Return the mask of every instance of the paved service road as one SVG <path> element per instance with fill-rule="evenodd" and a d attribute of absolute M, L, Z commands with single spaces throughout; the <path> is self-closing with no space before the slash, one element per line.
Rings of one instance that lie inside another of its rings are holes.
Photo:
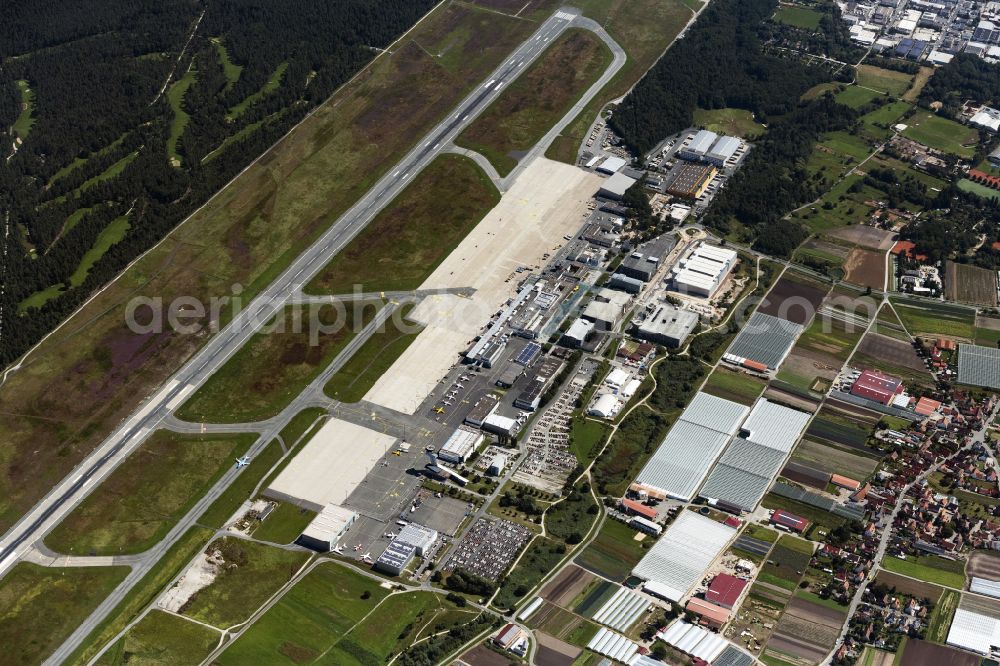
<path fill-rule="evenodd" d="M 554 13 L 481 84 L 423 139 L 303 254 L 208 343 L 90 455 L 0 539 L 0 577 L 34 548 L 35 544 L 63 518 L 155 429 L 172 423 L 168 418 L 210 375 L 220 367 L 275 314 L 301 293 L 301 287 L 316 275 L 333 256 L 352 240 L 412 179 L 438 155 L 453 150 L 453 139 L 559 36 L 570 26 L 591 29 L 605 41 L 614 54 L 614 61 L 574 107 L 574 112 L 588 102 L 624 66 L 625 52 L 596 24 L 580 16 L 578 10 L 566 7 Z M 223 493 L 239 472 L 232 467 L 169 534 L 134 565 L 132 572 L 46 662 L 59 664 L 95 629 L 206 507 Z M 284 420 L 270 421 L 248 453 L 253 456 L 260 452 L 278 432 Z M 538 145 L 522 163 L 538 153 Z M 552 140 L 548 134 L 539 146 Z M 573 118 L 568 114 L 559 127 Z M 506 181 L 520 172 L 519 168 Z"/>

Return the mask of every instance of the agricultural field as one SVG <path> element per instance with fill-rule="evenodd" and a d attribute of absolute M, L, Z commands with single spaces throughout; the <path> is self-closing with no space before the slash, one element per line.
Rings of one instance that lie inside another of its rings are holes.
<path fill-rule="evenodd" d="M 975 310 L 968 307 L 928 301 L 920 301 L 892 298 L 893 307 L 908 332 L 914 336 L 943 336 L 972 341 L 975 336 Z"/>
<path fill-rule="evenodd" d="M 382 330 L 376 331 L 369 338 L 333 376 L 323 389 L 327 396 L 343 402 L 350 403 L 359 402 L 371 388 L 416 338 L 421 330 L 419 326 L 406 320 L 406 316 L 412 309 L 412 304 L 403 307 L 399 323 L 404 325 L 398 325 L 395 317 L 389 320 Z"/>
<path fill-rule="evenodd" d="M 232 537 L 223 537 L 209 545 L 205 552 L 218 551 L 225 563 L 209 585 L 199 590 L 180 610 L 183 615 L 222 629 L 228 628 L 245 621 L 269 598 L 283 585 L 288 582 L 309 558 L 309 553 L 284 550 Z"/>
<path fill-rule="evenodd" d="M 777 373 L 777 379 L 799 389 L 824 393 L 841 369 L 864 332 L 864 322 L 844 319 L 828 311 L 816 317 L 811 324 L 802 334 Z"/>
<path fill-rule="evenodd" d="M 854 248 L 848 256 L 844 264 L 845 280 L 850 283 L 879 290 L 884 289 L 885 285 L 886 258 L 884 253 L 861 248 Z"/>
<path fill-rule="evenodd" d="M 903 379 L 908 383 L 917 383 L 932 387 L 937 383 L 929 371 L 924 360 L 917 355 L 912 342 L 899 340 L 872 332 L 865 336 L 851 360 L 851 365 L 856 368 L 880 370 Z"/>
<path fill-rule="evenodd" d="M 895 593 L 910 595 L 920 599 L 927 599 L 936 605 L 945 590 L 939 586 L 928 583 L 880 569 L 876 575 L 876 582 L 895 590 Z"/>
<path fill-rule="evenodd" d="M 955 590 L 946 589 L 939 597 L 938 601 L 928 621 L 928 627 L 926 636 L 929 641 L 942 643 L 946 640 L 955 612 L 961 601 L 961 593 Z"/>
<path fill-rule="evenodd" d="M 220 664 L 276 663 L 293 664 L 310 657 L 314 659 L 328 650 L 346 633 L 381 603 L 389 592 L 376 581 L 342 564 L 330 562 L 317 566 L 291 588 L 284 596 L 217 658 Z"/>
<path fill-rule="evenodd" d="M 501 176 L 506 176 L 516 167 L 521 157 L 535 145 L 564 115 L 611 63 L 612 54 L 602 40 L 591 32 L 581 29 L 569 29 L 551 44 L 533 64 L 507 87 L 493 103 L 460 134 L 456 141 L 458 145 L 477 151 L 489 159 Z"/>
<path fill-rule="evenodd" d="M 817 525 L 831 529 L 838 527 L 846 522 L 846 519 L 819 508 L 769 492 L 762 501 L 761 505 L 768 509 L 783 509 L 802 517 Z"/>
<path fill-rule="evenodd" d="M 966 577 L 964 571 L 964 562 L 947 560 L 934 556 L 909 556 L 905 560 L 892 556 L 887 556 L 883 559 L 882 566 L 886 570 L 919 579 L 927 582 L 961 590 L 965 587 Z"/>
<path fill-rule="evenodd" d="M 96 661 L 96 666 L 138 666 L 173 663 L 197 664 L 204 660 L 220 642 L 221 634 L 209 628 L 176 615 L 153 609 L 128 631 Z"/>
<path fill-rule="evenodd" d="M 830 287 L 804 276 L 800 276 L 791 271 L 787 271 L 775 284 L 758 307 L 757 312 L 775 316 L 802 325 L 808 324 L 818 310 Z"/>
<path fill-rule="evenodd" d="M 585 592 L 579 602 L 572 606 L 572 610 L 578 614 L 587 617 L 591 617 L 620 589 L 618 585 L 605 580 L 595 579 L 599 581 Z"/>
<path fill-rule="evenodd" d="M 636 539 L 641 533 L 616 520 L 606 519 L 596 537 L 575 559 L 576 564 L 614 581 L 624 581 L 645 553 L 645 549 L 652 545 L 652 538 L 646 537 L 641 541 Z"/>
<path fill-rule="evenodd" d="M 936 115 L 920 108 L 915 114 L 906 121 L 907 129 L 903 131 L 903 135 L 929 147 L 949 153 L 965 159 L 970 159 L 974 156 L 979 134 L 975 129 Z"/>
<path fill-rule="evenodd" d="M 905 641 L 905 646 L 902 650 L 902 656 L 898 662 L 899 666 L 978 666 L 989 663 L 976 656 L 956 649 L 922 640 L 909 639 Z"/>
<path fill-rule="evenodd" d="M 775 21 L 786 24 L 806 30 L 814 31 L 818 29 L 822 14 L 815 10 L 807 7 L 786 5 L 780 7 L 775 13 L 773 17 Z"/>
<path fill-rule="evenodd" d="M 993 554 L 993 551 L 980 550 L 976 550 L 969 556 L 966 568 L 967 575 L 970 577 L 979 577 L 994 580 L 1000 580 L 1000 555 Z"/>
<path fill-rule="evenodd" d="M 256 435 L 186 435 L 160 430 L 155 432 L 45 537 L 46 545 L 57 552 L 78 555 L 113 555 L 144 552 L 159 542 L 167 533 L 233 463 L 234 458 L 243 454 L 256 439 Z"/>
<path fill-rule="evenodd" d="M 2 662 L 12 664 L 39 664 L 68 637 L 90 614 L 98 605 L 129 573 L 129 567 L 101 567 L 47 568 L 28 563 L 18 563 L 0 581 L 0 643 L 3 647 Z"/>
<path fill-rule="evenodd" d="M 857 69 L 856 79 L 857 85 L 883 92 L 895 97 L 901 96 L 910 86 L 913 79 L 912 75 L 892 70 L 885 69 L 870 65 L 859 65 Z"/>
<path fill-rule="evenodd" d="M 857 480 L 864 480 L 874 472 L 879 462 L 877 458 L 862 453 L 857 449 L 844 448 L 830 443 L 822 443 L 803 438 L 793 452 L 791 460 L 833 474 L 839 474 Z"/>
<path fill-rule="evenodd" d="M 441 155 L 416 176 L 413 181 L 348 244 L 327 265 L 305 288 L 307 292 L 319 294 L 349 294 L 359 288 L 365 292 L 388 291 L 407 291 L 416 289 L 499 201 L 499 193 L 486 175 L 471 159 L 457 155 Z M 463 192 L 461 197 L 454 196 L 454 192 Z"/>
<path fill-rule="evenodd" d="M 767 645 L 764 655 L 775 654 L 780 658 L 784 655 L 790 655 L 814 663 L 821 661 L 829 653 L 841 631 L 847 613 L 834 605 L 822 603 L 797 595 L 790 601 Z"/>
<path fill-rule="evenodd" d="M 782 535 L 768 556 L 767 562 L 761 570 L 758 580 L 780 586 L 790 590 L 795 590 L 801 577 L 801 572 L 807 568 L 813 552 L 813 547 L 811 543 L 788 535 Z"/>
<path fill-rule="evenodd" d="M 571 565 L 566 567 L 554 578 L 545 585 L 540 593 L 542 598 L 564 608 L 572 608 L 574 599 L 582 596 L 589 587 L 599 579 L 591 573 L 577 566 Z"/>
<path fill-rule="evenodd" d="M 814 438 L 827 441 L 837 445 L 868 451 L 865 445 L 881 415 L 858 406 L 830 399 L 824 405 L 808 427 L 806 434 Z"/>
<path fill-rule="evenodd" d="M 753 405 L 766 387 L 766 382 L 762 379 L 742 372 L 731 370 L 720 365 L 709 377 L 701 390 L 707 393 L 749 406 Z"/>
<path fill-rule="evenodd" d="M 546 153 L 546 157 L 572 164 L 576 163 L 578 151 L 599 111 L 611 101 L 624 95 L 648 70 L 703 4 L 698 0 L 588 0 L 575 5 L 583 9 L 585 15 L 599 23 L 626 52 L 627 60 L 622 68 L 567 127 L 563 129 Z M 557 9 L 562 3 L 548 0 L 545 5 L 548 10 Z"/>
<path fill-rule="evenodd" d="M 710 110 L 698 108 L 693 113 L 693 124 L 721 135 L 736 136 L 749 140 L 760 136 L 766 129 L 756 121 L 751 112 L 742 109 L 730 108 L 714 109 Z"/>
<path fill-rule="evenodd" d="M 66 324 L 32 351 L 28 361 L 0 387 L 0 397 L 11 417 L 0 423 L 0 530 L 7 529 L 100 443 L 112 430 L 204 343 L 204 336 L 157 334 L 139 338 L 127 330 L 125 309 L 133 297 L 161 298 L 168 303 L 182 294 L 208 304 L 212 296 L 229 295 L 232 285 L 244 285 L 243 303 L 255 296 L 367 190 L 373 180 L 385 173 L 497 66 L 538 26 L 535 22 L 501 15 L 464 3 L 445 3 L 430 13 L 405 39 L 380 57 L 311 114 L 263 158 L 246 169 L 206 205 L 69 318 Z M 441 50 L 449 43 L 448 59 L 427 54 Z M 686 16 L 692 12 L 678 3 Z"/>
<path fill-rule="evenodd" d="M 375 317 L 382 305 L 381 301 L 341 302 L 303 307 L 288 306 L 245 344 L 186 401 L 177 412 L 178 417 L 192 422 L 233 423 L 256 421 L 272 417 L 288 406 L 315 377 L 334 360 L 356 334 Z"/>
<path fill-rule="evenodd" d="M 829 232 L 828 237 L 873 250 L 879 250 L 882 255 L 894 245 L 894 236 L 892 232 L 868 225 L 858 224 L 837 229 Z"/>
<path fill-rule="evenodd" d="M 1000 319 L 991 318 L 977 315 L 975 333 L 975 344 L 993 347 L 1000 344 Z"/>
<path fill-rule="evenodd" d="M 947 261 L 945 269 L 945 296 L 949 300 L 987 307 L 997 307 L 997 275 L 995 271 L 968 264 L 959 264 L 952 261 Z"/>
<path fill-rule="evenodd" d="M 546 602 L 533 614 L 527 622 L 528 626 L 545 633 L 557 639 L 583 648 L 598 631 L 598 626 L 593 623 L 551 603 Z"/>

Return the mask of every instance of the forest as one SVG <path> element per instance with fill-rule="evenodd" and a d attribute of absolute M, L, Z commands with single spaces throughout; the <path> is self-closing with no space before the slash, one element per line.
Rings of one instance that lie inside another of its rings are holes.
<path fill-rule="evenodd" d="M 928 106 L 933 102 L 942 102 L 944 115 L 954 116 L 965 100 L 982 103 L 1000 104 L 1000 65 L 989 63 L 979 57 L 968 54 L 956 54 L 949 64 L 937 69 L 922 90 L 919 100 L 921 105 Z"/>
<path fill-rule="evenodd" d="M 0 213 L 7 229 L 0 316 L 5 323 L 0 340 L 0 365 L 11 363 L 142 252 L 149 248 L 367 63 L 434 5 L 433 0 L 226 0 L 208 4 L 194 0 L 86 0 L 73 3 L 30 0 L 6 5 L 0 29 L 0 126 L 8 138 L 0 147 Z"/>
<path fill-rule="evenodd" d="M 805 66 L 796 55 L 787 54 L 783 57 L 767 52 L 762 35 L 767 35 L 772 27 L 765 27 L 777 4 L 776 0 L 715 0 L 705 10 L 683 39 L 677 42 L 654 66 L 618 106 L 608 123 L 634 154 L 644 155 L 666 137 L 691 126 L 695 108 L 715 109 L 733 107 L 754 112 L 757 121 L 767 125 L 772 117 L 786 114 L 795 108 L 801 95 L 813 85 L 830 79 L 830 73 L 824 68 Z"/>

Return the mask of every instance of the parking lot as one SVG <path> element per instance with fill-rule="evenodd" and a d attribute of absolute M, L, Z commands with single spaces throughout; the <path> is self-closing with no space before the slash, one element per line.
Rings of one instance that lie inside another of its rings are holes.
<path fill-rule="evenodd" d="M 459 568 L 493 582 L 498 581 L 505 573 L 532 535 L 531 531 L 524 527 L 505 520 L 492 520 L 481 517 L 472 527 L 464 538 L 453 550 L 444 566 L 445 572 Z"/>

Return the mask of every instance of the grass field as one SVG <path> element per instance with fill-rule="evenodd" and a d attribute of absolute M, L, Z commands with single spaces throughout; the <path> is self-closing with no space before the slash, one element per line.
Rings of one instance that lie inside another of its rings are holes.
<path fill-rule="evenodd" d="M 350 403 L 359 402 L 371 388 L 416 338 L 419 332 L 416 324 L 406 322 L 410 331 L 400 330 L 393 319 L 386 323 L 385 330 L 374 333 L 348 361 L 330 380 L 324 388 L 324 392 L 329 396 L 342 402 Z M 405 305 L 402 311 L 403 318 L 412 310 L 413 305 Z"/>
<path fill-rule="evenodd" d="M 611 63 L 612 54 L 603 41 L 591 32 L 583 29 L 569 29 L 551 44 L 531 66 L 502 92 L 498 98 L 458 136 L 455 143 L 485 155 L 503 177 L 509 174 L 516 166 L 521 156 L 532 148 L 565 114 Z"/>
<path fill-rule="evenodd" d="M 1000 191 L 987 187 L 979 183 L 963 178 L 958 181 L 957 186 L 962 190 L 974 194 L 983 198 L 991 199 L 995 200 L 1000 199 Z"/>
<path fill-rule="evenodd" d="M 255 539 L 280 544 L 290 544 L 296 539 L 315 517 L 316 513 L 299 507 L 289 503 L 279 503 L 276 507 L 259 526 L 254 530 L 252 535 Z"/>
<path fill-rule="evenodd" d="M 882 562 L 882 567 L 887 570 L 928 582 L 959 589 L 963 589 L 965 582 L 964 563 L 960 561 L 952 561 L 930 556 L 911 556 L 904 560 L 891 556 L 886 556 Z"/>
<path fill-rule="evenodd" d="M 872 138 L 885 138 L 889 133 L 883 129 L 897 123 L 904 113 L 911 108 L 909 104 L 900 101 L 896 101 L 884 105 L 875 110 L 868 113 L 861 118 Z"/>
<path fill-rule="evenodd" d="M 822 14 L 817 11 L 807 7 L 795 6 L 782 6 L 774 13 L 774 20 L 778 22 L 790 25 L 807 30 L 814 31 L 818 29 Z"/>
<path fill-rule="evenodd" d="M 218 55 L 219 61 L 223 68 L 224 75 L 227 81 L 226 89 L 230 88 L 239 78 L 242 72 L 243 67 L 233 62 L 221 38 L 214 37 L 209 39 L 215 48 Z"/>
<path fill-rule="evenodd" d="M 553 572 L 558 564 L 563 560 L 568 549 L 566 545 L 545 537 L 537 536 L 526 547 L 517 564 L 502 581 L 491 605 L 499 609 L 510 609 L 516 607 L 523 599 L 526 590 L 531 590 L 544 578 Z"/>
<path fill-rule="evenodd" d="M 94 244 L 83 256 L 75 271 L 70 278 L 70 286 L 75 287 L 82 285 L 90 270 L 107 252 L 111 247 L 122 240 L 130 227 L 128 215 L 123 215 L 111 221 L 99 234 Z"/>
<path fill-rule="evenodd" d="M 445 3 L 430 13 L 416 29 L 318 108 L 264 157 L 242 172 L 212 200 L 74 314 L 62 328 L 47 338 L 0 388 L 0 399 L 10 417 L 0 421 L 0 530 L 6 530 L 89 453 L 118 424 L 204 344 L 204 336 L 161 334 L 138 340 L 125 324 L 125 307 L 135 297 L 161 297 L 166 304 L 182 294 L 208 303 L 213 296 L 228 295 L 234 284 L 242 285 L 244 303 L 261 291 L 360 196 L 440 121 L 537 27 L 537 23 L 499 14 L 461 3 Z M 434 58 L 421 48 L 426 43 L 448 44 L 454 61 Z"/>
<path fill-rule="evenodd" d="M 256 435 L 183 435 L 161 430 L 154 433 L 46 536 L 45 543 L 55 551 L 74 555 L 99 555 L 143 552 L 157 543 L 208 489 L 254 441 Z"/>
<path fill-rule="evenodd" d="M 12 130 L 22 141 L 26 139 L 34 123 L 34 110 L 35 94 L 27 80 L 19 80 L 15 82 L 20 95 L 20 100 L 21 108 L 17 118 L 12 126 Z"/>
<path fill-rule="evenodd" d="M 852 85 L 845 88 L 835 96 L 836 101 L 841 104 L 848 106 L 854 109 L 858 109 L 883 94 L 880 92 L 857 85 Z"/>
<path fill-rule="evenodd" d="M 182 161 L 178 148 L 179 141 L 185 130 L 190 118 L 189 114 L 184 110 L 184 101 L 188 90 L 197 78 L 197 71 L 192 64 L 183 76 L 171 85 L 167 92 L 167 99 L 173 113 L 170 126 L 170 131 L 167 142 L 167 149 L 170 162 L 173 166 L 179 167 Z"/>
<path fill-rule="evenodd" d="M 940 117 L 928 111 L 921 109 L 906 121 L 907 127 L 903 135 L 928 146 L 969 160 L 974 156 L 978 134 L 976 130 L 946 118 Z"/>
<path fill-rule="evenodd" d="M 219 664 L 248 664 L 255 663 L 296 664 L 324 653 L 352 627 L 373 610 L 389 593 L 376 581 L 340 564 L 324 563 L 311 571 L 216 659 Z M 367 593 L 369 598 L 361 599 Z"/>
<path fill-rule="evenodd" d="M 857 69 L 856 81 L 858 85 L 877 90 L 896 97 L 901 96 L 910 86 L 913 79 L 912 75 L 892 70 L 885 69 L 870 65 L 859 65 Z"/>
<path fill-rule="evenodd" d="M 275 415 L 288 405 L 344 348 L 356 334 L 376 315 L 382 303 L 358 301 L 337 304 L 341 307 L 324 305 L 306 308 L 289 306 L 271 323 L 255 335 L 203 384 L 201 388 L 183 404 L 177 414 L 182 419 L 197 422 L 229 423 L 261 420 Z"/>
<path fill-rule="evenodd" d="M 751 112 L 741 109 L 727 108 L 708 110 L 699 108 L 694 111 L 694 125 L 703 127 L 718 134 L 722 134 L 750 139 L 757 137 L 765 131 L 764 127 L 755 121 Z"/>
<path fill-rule="evenodd" d="M 198 519 L 199 524 L 216 529 L 222 528 L 227 520 L 235 513 L 242 503 L 252 497 L 259 482 L 279 460 L 282 454 L 282 449 L 277 441 L 273 440 L 259 453 L 251 459 L 250 463 Z"/>
<path fill-rule="evenodd" d="M 610 430 L 607 424 L 589 419 L 575 418 L 571 421 L 569 449 L 576 456 L 579 463 L 584 466 L 594 459 L 600 446 L 602 446 Z"/>
<path fill-rule="evenodd" d="M 153 609 L 138 623 L 129 629 L 125 635 L 95 663 L 99 666 L 141 666 L 157 664 L 196 664 L 201 662 L 219 642 L 220 634 L 204 626 L 172 614 Z"/>
<path fill-rule="evenodd" d="M 456 155 L 441 155 L 425 169 L 356 237 L 306 286 L 309 293 L 349 294 L 360 284 L 365 292 L 415 290 L 499 201 L 499 194 L 489 179 L 471 159 Z"/>
<path fill-rule="evenodd" d="M 227 137 L 215 148 L 206 154 L 201 158 L 201 162 L 207 162 L 212 160 L 222 152 L 229 146 L 243 140 L 264 126 L 279 120 L 288 112 L 287 108 L 275 112 L 243 127 L 233 134 Z"/>
<path fill-rule="evenodd" d="M 66 663 L 86 663 L 106 644 L 117 636 L 162 590 L 199 551 L 212 537 L 214 531 L 195 526 L 189 529 L 157 562 L 153 567 L 83 642 L 79 648 L 70 656 Z"/>
<path fill-rule="evenodd" d="M 602 25 L 626 52 L 628 61 L 611 80 L 571 123 L 560 134 L 546 153 L 547 157 L 572 164 L 576 162 L 578 151 L 599 111 L 612 100 L 624 95 L 646 72 L 693 16 L 692 4 L 702 5 L 695 0 L 581 0 L 574 5 L 583 10 L 585 15 Z M 559 2 L 551 2 L 551 9 L 558 8 Z"/>
<path fill-rule="evenodd" d="M 936 604 L 928 621 L 926 640 L 937 643 L 944 643 L 946 639 L 953 618 L 961 599 L 961 593 L 956 590 L 945 590 Z"/>
<path fill-rule="evenodd" d="M 652 540 L 649 536 L 643 541 L 635 541 L 637 531 L 616 520 L 606 519 L 595 538 L 576 558 L 577 564 L 594 571 L 612 580 L 623 581 L 630 573 L 634 565 L 641 559 L 645 552 L 643 542 Z"/>
<path fill-rule="evenodd" d="M 182 614 L 222 629 L 230 627 L 246 620 L 269 598 L 297 572 L 311 555 L 303 552 L 290 551 L 231 537 L 224 537 L 213 542 L 208 548 L 221 550 L 226 564 L 211 584 L 201 590 L 181 608 Z"/>
<path fill-rule="evenodd" d="M 0 645 L 4 646 L 0 662 L 13 665 L 39 663 L 61 644 L 110 592 L 122 581 L 129 571 L 127 567 L 46 568 L 28 563 L 18 563 L 0 581 Z"/>
<path fill-rule="evenodd" d="M 281 62 L 260 89 L 248 96 L 231 108 L 226 116 L 227 120 L 234 120 L 243 115 L 247 109 L 277 89 L 280 83 L 288 64 L 287 62 Z"/>
<path fill-rule="evenodd" d="M 891 299 L 894 309 L 909 333 L 914 336 L 925 335 L 939 335 L 973 340 L 975 336 L 975 310 L 972 308 L 929 301 L 911 301 L 900 299 Z"/>
<path fill-rule="evenodd" d="M 755 403 L 767 385 L 765 381 L 745 373 L 735 371 L 719 366 L 709 377 L 702 388 L 704 392 L 749 406 Z"/>

